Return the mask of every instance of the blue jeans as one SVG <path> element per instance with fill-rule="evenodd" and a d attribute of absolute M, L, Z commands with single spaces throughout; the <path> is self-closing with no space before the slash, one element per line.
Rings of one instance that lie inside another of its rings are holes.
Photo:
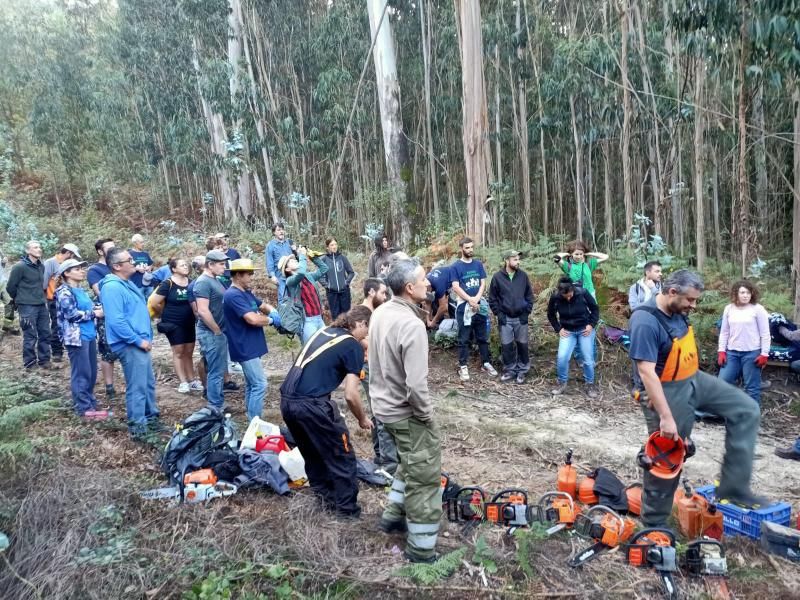
<path fill-rule="evenodd" d="M 214 408 L 222 409 L 224 403 L 223 392 L 224 376 L 228 367 L 228 351 L 227 338 L 225 334 L 215 335 L 209 331 L 198 327 L 196 331 L 196 338 L 200 345 L 201 354 L 206 359 L 207 380 L 206 391 L 209 404 Z"/>
<path fill-rule="evenodd" d="M 761 369 L 754 362 L 756 358 L 760 355 L 760 349 L 756 350 L 748 351 L 727 350 L 727 363 L 720 369 L 719 378 L 735 386 L 740 376 L 743 381 L 743 386 L 747 394 L 760 405 L 761 391 Z"/>
<path fill-rule="evenodd" d="M 559 337 L 559 342 L 557 356 L 557 373 L 559 384 L 568 382 L 569 362 L 576 347 L 580 348 L 581 353 L 583 357 L 583 371 L 586 384 L 594 384 L 594 351 L 595 337 L 596 333 L 594 328 L 588 336 L 582 335 L 582 331 L 576 332 L 569 332 L 568 337 Z"/>
<path fill-rule="evenodd" d="M 141 435 L 147 432 L 147 423 L 158 418 L 159 412 L 156 403 L 155 381 L 152 364 L 152 354 L 134 345 L 126 345 L 121 350 L 117 351 L 122 367 L 126 383 L 126 412 L 130 434 Z"/>
<path fill-rule="evenodd" d="M 261 417 L 264 399 L 268 388 L 268 383 L 259 357 L 245 361 L 240 362 L 245 380 L 245 403 L 249 421 L 254 417 Z"/>
<path fill-rule="evenodd" d="M 303 345 L 319 330 L 326 327 L 321 315 L 311 317 L 306 317 L 304 323 L 302 331 L 300 333 L 300 340 Z"/>
<path fill-rule="evenodd" d="M 97 400 L 93 392 L 97 378 L 97 348 L 96 339 L 90 340 L 81 340 L 81 346 L 65 346 L 69 357 L 71 372 L 70 382 L 73 405 L 77 414 L 82 416 L 87 411 L 97 409 Z"/>
<path fill-rule="evenodd" d="M 278 274 L 276 277 L 278 281 L 278 296 L 277 296 L 279 305 L 285 299 L 286 285 L 286 280 L 283 276 Z"/>

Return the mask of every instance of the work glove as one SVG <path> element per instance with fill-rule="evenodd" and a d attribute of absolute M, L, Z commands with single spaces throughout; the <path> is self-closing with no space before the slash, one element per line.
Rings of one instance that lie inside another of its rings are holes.
<path fill-rule="evenodd" d="M 727 352 L 721 351 L 719 352 L 718 353 L 718 358 L 717 362 L 720 367 L 724 366 L 725 365 L 727 361 L 727 357 L 726 353 Z"/>
<path fill-rule="evenodd" d="M 763 368 L 767 363 L 768 359 L 768 356 L 762 354 L 755 358 L 754 362 L 759 368 Z"/>
<path fill-rule="evenodd" d="M 270 324 L 276 328 L 277 328 L 282 325 L 281 324 L 281 319 L 279 313 L 275 310 L 271 312 L 268 315 L 271 321 L 271 323 Z"/>

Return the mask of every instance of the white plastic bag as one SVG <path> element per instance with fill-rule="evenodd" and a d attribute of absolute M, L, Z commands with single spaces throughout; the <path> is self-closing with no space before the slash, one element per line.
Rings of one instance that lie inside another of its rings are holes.
<path fill-rule="evenodd" d="M 291 481 L 295 482 L 307 479 L 304 460 L 299 450 L 296 446 L 293 450 L 280 452 L 278 456 L 281 465 Z"/>
<path fill-rule="evenodd" d="M 241 448 L 250 449 L 255 449 L 257 436 L 264 437 L 272 435 L 280 435 L 280 428 L 276 425 L 262 420 L 258 417 L 253 417 L 242 439 Z"/>

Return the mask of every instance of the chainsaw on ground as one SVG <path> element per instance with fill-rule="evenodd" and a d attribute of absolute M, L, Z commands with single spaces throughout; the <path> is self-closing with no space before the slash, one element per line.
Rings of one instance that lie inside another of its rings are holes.
<path fill-rule="evenodd" d="M 486 492 L 481 488 L 477 486 L 467 486 L 461 488 L 453 495 L 445 500 L 445 512 L 450 522 L 468 522 L 482 521 L 484 517 L 484 504 L 487 500 L 488 496 Z"/>
<path fill-rule="evenodd" d="M 508 533 L 513 533 L 517 528 L 529 526 L 533 519 L 533 509 L 528 503 L 528 495 L 526 490 L 511 488 L 496 493 L 489 502 L 483 504 L 485 520 L 499 525 L 510 527 Z"/>
<path fill-rule="evenodd" d="M 655 569 L 661 577 L 666 596 L 672 600 L 678 597 L 677 590 L 672 573 L 678 570 L 677 561 L 676 539 L 674 533 L 670 529 L 653 527 L 644 529 L 634 534 L 625 546 L 627 562 L 633 566 L 640 567 L 647 567 Z"/>
<path fill-rule="evenodd" d="M 594 544 L 569 559 L 568 566 L 579 567 L 607 550 L 618 546 L 628 540 L 633 533 L 635 523 L 631 519 L 623 517 L 613 510 L 605 506 L 597 505 L 576 517 L 574 529 L 579 536 L 593 540 Z"/>
<path fill-rule="evenodd" d="M 724 548 L 719 541 L 708 537 L 704 537 L 693 541 L 688 544 L 684 558 L 684 565 L 688 573 L 692 576 L 704 578 L 708 593 L 715 600 L 727 600 L 732 597 L 726 581 L 728 571 Z"/>
<path fill-rule="evenodd" d="M 141 492 L 140 496 L 147 500 L 168 499 L 193 503 L 205 502 L 214 498 L 234 495 L 238 490 L 237 486 L 227 482 L 219 481 L 212 469 L 202 469 L 185 475 L 182 488 L 178 486 L 167 487 Z"/>
<path fill-rule="evenodd" d="M 555 491 L 544 494 L 540 499 L 536 507 L 537 511 L 536 516 L 538 521 L 545 525 L 551 525 L 546 531 L 547 536 L 552 535 L 564 529 L 571 529 L 574 525 L 577 517 L 580 512 L 580 508 L 576 506 L 572 497 L 569 493 L 561 491 Z"/>

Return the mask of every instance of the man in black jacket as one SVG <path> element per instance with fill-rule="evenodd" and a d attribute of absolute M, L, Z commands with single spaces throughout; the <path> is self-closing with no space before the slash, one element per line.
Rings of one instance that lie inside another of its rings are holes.
<path fill-rule="evenodd" d="M 583 367 L 584 377 L 587 387 L 587 396 L 595 399 L 598 395 L 594 382 L 594 355 L 595 329 L 599 320 L 599 308 L 593 297 L 580 286 L 576 286 L 569 277 L 562 277 L 559 281 L 557 289 L 550 298 L 547 313 L 549 321 L 559 337 L 557 361 L 558 387 L 552 390 L 552 394 L 559 395 L 566 391 L 568 378 L 569 362 L 577 345 L 580 345 L 583 358 Z"/>
<path fill-rule="evenodd" d="M 7 290 L 18 309 L 20 324 L 23 334 L 23 364 L 26 369 L 35 368 L 38 362 L 39 367 L 45 369 L 59 368 L 51 363 L 50 328 L 50 318 L 43 287 L 44 277 L 44 266 L 41 259 L 43 251 L 39 242 L 32 240 L 25 244 L 25 256 L 12 268 L 7 285 Z"/>
<path fill-rule="evenodd" d="M 496 315 L 499 327 L 504 371 L 500 380 L 506 382 L 515 379 L 518 384 L 524 383 L 525 377 L 530 368 L 528 324 L 528 318 L 532 310 L 534 298 L 532 288 L 527 274 L 519 268 L 520 253 L 514 250 L 510 250 L 503 253 L 504 267 L 494 274 L 490 284 L 488 301 L 492 312 Z"/>

